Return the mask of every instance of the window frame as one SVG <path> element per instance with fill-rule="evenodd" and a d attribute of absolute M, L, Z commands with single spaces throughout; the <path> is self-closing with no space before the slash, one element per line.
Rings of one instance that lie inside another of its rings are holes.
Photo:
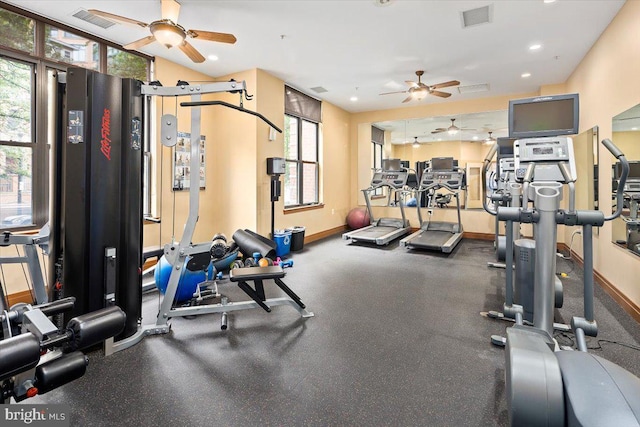
<path fill-rule="evenodd" d="M 0 141 L 0 145 L 23 147 L 32 149 L 31 175 L 32 193 L 32 225 L 2 228 L 0 230 L 5 231 L 36 229 L 42 227 L 49 218 L 50 194 L 51 177 L 50 162 L 51 151 L 52 147 L 48 144 L 49 126 L 56 126 L 48 122 L 47 112 L 48 108 L 47 101 L 49 96 L 47 82 L 47 72 L 50 68 L 56 72 L 65 72 L 68 67 L 78 65 L 45 57 L 45 25 L 53 26 L 60 31 L 96 42 L 98 46 L 99 66 L 97 71 L 107 74 L 107 48 L 111 47 L 144 58 L 147 62 L 146 81 L 150 80 L 153 65 L 154 57 L 137 52 L 126 50 L 121 46 L 96 36 L 1 1 L 0 8 L 30 19 L 34 20 L 34 47 L 33 52 L 24 51 L 3 45 L 0 38 L 0 57 L 30 65 L 34 74 L 31 106 L 32 110 L 32 134 L 30 143 L 5 141 Z M 153 150 L 146 146 L 145 155 L 151 157 L 149 161 L 151 167 L 145 173 L 149 175 L 149 191 L 143 196 L 149 199 L 148 208 L 153 211 L 152 199 L 153 187 L 155 183 L 151 178 L 153 166 Z"/>
<path fill-rule="evenodd" d="M 297 153 L 296 158 L 285 158 L 285 164 L 295 163 L 297 170 L 296 185 L 297 183 L 297 199 L 298 203 L 294 204 L 286 204 L 286 198 L 284 208 L 287 209 L 315 206 L 320 204 L 320 184 L 319 180 L 320 172 L 319 149 L 319 138 L 320 134 L 319 123 L 314 122 L 294 115 L 285 113 L 286 116 L 296 119 L 297 123 Z M 314 125 L 315 129 L 315 161 L 302 160 L 302 130 L 303 122 Z M 304 165 L 315 165 L 315 193 L 313 202 L 304 203 Z M 285 192 L 287 184 L 285 180 Z"/>

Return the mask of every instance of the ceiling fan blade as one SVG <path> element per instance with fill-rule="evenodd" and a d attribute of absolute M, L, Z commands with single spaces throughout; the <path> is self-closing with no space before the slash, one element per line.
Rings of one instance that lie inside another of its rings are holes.
<path fill-rule="evenodd" d="M 179 45 L 180 50 L 182 50 L 193 62 L 197 63 L 201 63 L 205 61 L 205 58 L 190 44 L 185 40 L 182 44 Z"/>
<path fill-rule="evenodd" d="M 406 93 L 409 91 L 397 91 L 393 92 L 389 92 L 378 94 L 381 95 L 395 94 L 400 93 Z"/>
<path fill-rule="evenodd" d="M 456 80 L 452 80 L 454 81 L 451 81 L 440 83 L 430 86 L 433 89 L 437 89 L 447 87 L 456 86 L 460 85 L 460 82 Z"/>
<path fill-rule="evenodd" d="M 161 13 L 162 19 L 172 21 L 173 23 L 177 23 L 179 15 L 180 9 L 180 5 L 177 1 L 173 0 L 161 0 Z"/>
<path fill-rule="evenodd" d="M 405 81 L 405 83 L 411 87 L 419 88 L 420 86 L 417 82 L 411 81 Z"/>
<path fill-rule="evenodd" d="M 429 94 L 444 98 L 450 97 L 451 95 L 450 93 L 438 91 L 437 90 L 433 90 L 429 92 L 431 93 Z"/>
<path fill-rule="evenodd" d="M 95 9 L 89 9 L 88 12 L 94 15 L 102 17 L 120 23 L 134 25 L 144 28 L 148 26 L 148 24 L 143 22 L 110 13 L 102 11 Z"/>
<path fill-rule="evenodd" d="M 439 133 L 447 131 L 447 129 L 442 128 L 438 128 L 436 129 L 430 133 L 434 134 Z"/>
<path fill-rule="evenodd" d="M 152 35 L 146 37 L 133 42 L 127 44 L 123 46 L 125 48 L 123 49 L 131 50 L 135 50 L 147 45 L 155 41 L 155 37 Z"/>
<path fill-rule="evenodd" d="M 402 103 L 405 103 L 411 101 L 413 98 L 414 100 L 413 95 L 409 95 L 407 98 L 402 101 Z"/>
<path fill-rule="evenodd" d="M 233 34 L 214 32 L 198 30 L 188 30 L 188 35 L 193 38 L 210 41 L 233 44 L 237 41 L 236 37 Z"/>

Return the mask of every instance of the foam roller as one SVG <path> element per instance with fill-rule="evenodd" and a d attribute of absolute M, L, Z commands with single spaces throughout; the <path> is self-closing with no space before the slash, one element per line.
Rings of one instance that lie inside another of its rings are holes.
<path fill-rule="evenodd" d="M 79 378 L 83 376 L 86 371 L 86 367 L 88 364 L 88 359 L 80 350 L 72 353 L 66 354 L 60 357 L 37 367 L 35 372 L 36 382 L 36 386 L 38 390 L 38 394 L 43 394 Z"/>
<path fill-rule="evenodd" d="M 37 337 L 31 333 L 23 334 L 8 338 L 0 341 L 0 382 L 17 374 L 28 370 L 34 367 L 38 364 L 40 357 L 40 343 Z"/>
<path fill-rule="evenodd" d="M 65 352 L 80 350 L 92 346 L 118 334 L 123 330 L 125 323 L 126 315 L 117 305 L 92 312 L 73 318 L 68 322 L 67 327 L 73 334 L 72 339 L 66 347 Z"/>
<path fill-rule="evenodd" d="M 272 242 L 265 238 L 247 230 L 238 229 L 233 235 L 233 239 L 239 247 L 241 252 L 247 257 L 254 253 L 259 253 L 261 257 L 275 259 L 275 243 Z"/>

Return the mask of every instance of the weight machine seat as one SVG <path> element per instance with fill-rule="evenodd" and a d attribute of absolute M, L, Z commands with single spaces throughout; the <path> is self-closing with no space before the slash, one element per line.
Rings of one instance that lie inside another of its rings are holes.
<path fill-rule="evenodd" d="M 552 348 L 554 343 L 550 336 L 544 331 L 524 326 L 516 325 L 507 329 L 505 380 L 510 423 L 511 426 L 526 426 L 530 427 L 541 426 L 549 427 L 556 426 L 560 427 L 564 425 L 565 415 L 562 379 L 559 363 Z"/>
<path fill-rule="evenodd" d="M 251 267 L 232 269 L 229 276 L 231 282 L 236 282 L 247 281 L 264 280 L 282 278 L 286 275 L 284 271 L 280 266 L 269 266 L 265 267 Z"/>
<path fill-rule="evenodd" d="M 564 393 L 566 405 L 566 421 L 568 426 L 623 426 L 627 427 L 640 426 L 640 379 L 624 369 L 609 361 L 589 353 L 576 351 L 563 351 L 555 353 L 561 370 L 564 386 Z"/>

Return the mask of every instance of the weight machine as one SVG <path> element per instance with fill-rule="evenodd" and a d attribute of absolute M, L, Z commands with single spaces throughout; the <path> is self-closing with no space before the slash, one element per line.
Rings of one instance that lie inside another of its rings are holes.
<path fill-rule="evenodd" d="M 237 283 L 240 288 L 252 298 L 248 301 L 232 302 L 223 297 L 218 303 L 184 307 L 175 307 L 174 303 L 182 268 L 204 270 L 211 261 L 212 242 L 191 243 L 199 215 L 199 185 L 189 185 L 189 212 L 182 236 L 178 242 L 174 240 L 164 246 L 164 257 L 171 264 L 172 268 L 166 290 L 161 302 L 155 324 L 141 325 L 133 335 L 116 342 L 108 342 L 104 352 L 108 355 L 134 345 L 148 335 L 168 333 L 170 329 L 169 320 L 174 317 L 179 317 L 218 313 L 222 315 L 221 322 L 222 329 L 226 329 L 227 312 L 257 308 L 270 312 L 273 306 L 288 305 L 297 310 L 302 317 L 313 317 L 313 313 L 308 311 L 297 295 L 283 283 L 284 272 L 280 266 L 246 268 L 231 272 L 230 280 Z M 280 133 L 279 128 L 259 113 L 245 109 L 242 105 L 242 97 L 248 100 L 252 97 L 247 94 L 245 81 L 233 81 L 192 85 L 182 81 L 176 87 L 164 87 L 160 85 L 142 85 L 140 94 L 147 97 L 189 97 L 190 101 L 180 103 L 181 107 L 191 107 L 191 136 L 201 135 L 201 107 L 218 105 L 258 117 Z M 161 138 L 163 145 L 170 147 L 177 143 L 177 117 L 169 114 L 162 115 Z M 240 106 L 221 101 L 201 101 L 202 95 L 227 92 L 240 94 Z M 266 298 L 263 285 L 264 280 L 272 280 L 288 296 L 276 298 Z M 191 143 L 190 167 L 192 171 L 199 169 L 200 143 Z M 249 286 L 246 282 L 254 282 L 254 287 Z"/>

